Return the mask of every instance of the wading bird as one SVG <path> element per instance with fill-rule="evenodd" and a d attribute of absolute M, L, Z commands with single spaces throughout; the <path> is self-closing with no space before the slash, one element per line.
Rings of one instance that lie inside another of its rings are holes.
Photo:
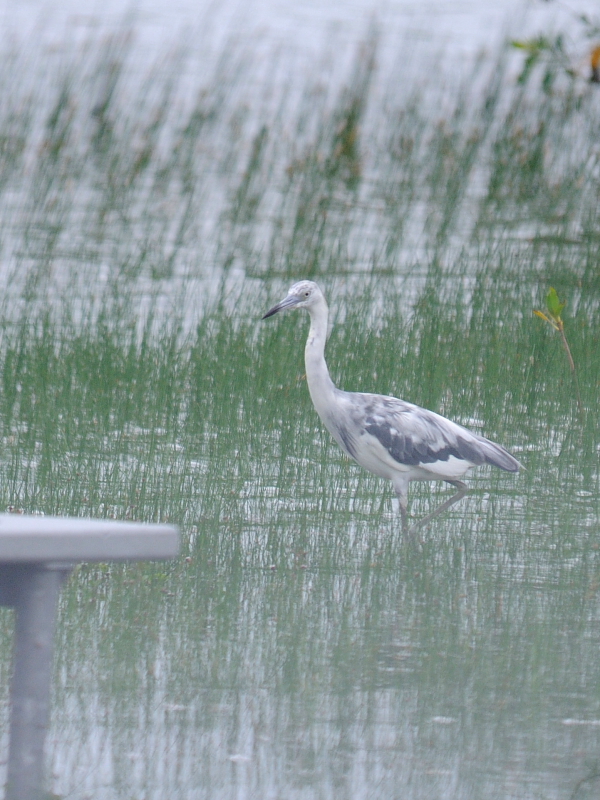
<path fill-rule="evenodd" d="M 336 388 L 330 377 L 324 354 L 328 330 L 328 307 L 324 296 L 316 283 L 305 280 L 292 285 L 286 298 L 269 310 L 263 320 L 285 309 L 305 308 L 310 314 L 310 328 L 305 349 L 306 375 L 311 399 L 321 420 L 344 452 L 367 470 L 392 482 L 399 501 L 404 535 L 412 534 L 462 498 L 467 491 L 467 485 L 458 479 L 473 467 L 488 464 L 516 473 L 522 465 L 503 447 L 433 412 L 396 398 L 369 393 L 347 392 Z M 407 506 L 409 482 L 443 480 L 455 487 L 457 492 L 409 529 Z"/>

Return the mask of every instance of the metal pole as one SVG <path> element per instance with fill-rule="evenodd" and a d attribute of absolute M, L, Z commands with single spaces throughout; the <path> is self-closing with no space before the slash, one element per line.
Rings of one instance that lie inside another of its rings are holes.
<path fill-rule="evenodd" d="M 5 800 L 40 800 L 43 796 L 44 766 L 44 743 L 49 721 L 50 695 L 53 661 L 53 640 L 58 595 L 64 572 L 41 564 L 22 566 L 17 585 L 13 586 L 16 615 L 14 661 L 14 670 L 11 688 L 10 737 Z"/>

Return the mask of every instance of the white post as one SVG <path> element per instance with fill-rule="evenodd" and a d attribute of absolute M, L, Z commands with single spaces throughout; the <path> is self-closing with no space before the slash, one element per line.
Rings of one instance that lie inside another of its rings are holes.
<path fill-rule="evenodd" d="M 50 694 L 53 660 L 53 639 L 59 590 L 64 572 L 42 566 L 20 566 L 18 576 L 13 585 L 13 597 L 16 615 L 14 655 L 14 670 L 11 688 L 10 737 L 5 800 L 42 800 L 44 780 L 44 742 L 49 722 Z"/>

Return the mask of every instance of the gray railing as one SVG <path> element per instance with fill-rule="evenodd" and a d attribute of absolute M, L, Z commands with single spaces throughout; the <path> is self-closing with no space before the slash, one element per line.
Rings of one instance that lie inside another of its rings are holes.
<path fill-rule="evenodd" d="M 82 562 L 135 561 L 173 558 L 178 552 L 179 540 L 177 528 L 167 525 L 154 525 L 73 518 L 56 518 L 2 514 L 0 518 L 0 605 L 15 607 L 16 615 L 13 672 L 10 694 L 10 729 L 5 800 L 40 800 L 43 796 L 44 765 L 43 750 L 49 718 L 54 629 L 58 596 L 61 584 L 75 564 Z"/>

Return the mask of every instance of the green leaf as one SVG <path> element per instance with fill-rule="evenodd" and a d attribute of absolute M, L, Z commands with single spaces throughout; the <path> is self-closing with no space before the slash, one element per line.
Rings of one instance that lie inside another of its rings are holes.
<path fill-rule="evenodd" d="M 559 318 L 562 311 L 566 304 L 565 302 L 560 302 L 558 295 L 555 289 L 551 287 L 548 292 L 546 297 L 546 301 L 547 307 L 551 315 L 556 318 Z"/>

